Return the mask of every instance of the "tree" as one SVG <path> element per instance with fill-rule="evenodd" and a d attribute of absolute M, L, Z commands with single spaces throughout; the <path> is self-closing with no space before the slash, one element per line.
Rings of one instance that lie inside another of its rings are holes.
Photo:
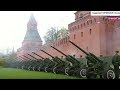
<path fill-rule="evenodd" d="M 59 31 L 59 35 L 60 39 L 64 38 L 69 35 L 69 33 L 67 29 L 63 27 L 63 29 L 62 27 Z"/>
<path fill-rule="evenodd" d="M 45 43 L 51 43 L 60 39 L 65 38 L 68 34 L 68 30 L 65 28 L 64 27 L 59 30 L 57 29 L 59 28 L 51 27 L 48 31 L 44 37 Z"/>
<path fill-rule="evenodd" d="M 2 58 L 0 58 L 0 66 L 4 66 L 5 64 L 5 60 Z"/>

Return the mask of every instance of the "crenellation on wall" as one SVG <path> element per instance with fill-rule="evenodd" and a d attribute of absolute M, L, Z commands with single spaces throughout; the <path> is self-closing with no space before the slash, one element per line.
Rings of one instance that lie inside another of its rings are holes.
<path fill-rule="evenodd" d="M 69 36 L 66 37 L 51 43 L 42 45 L 41 37 L 40 39 L 37 35 L 36 40 L 32 41 L 32 37 L 30 40 L 24 40 L 22 44 L 22 47 L 17 50 L 17 56 L 26 55 L 26 53 L 30 53 L 34 56 L 39 59 L 40 58 L 36 56 L 31 53 L 33 51 L 45 58 L 50 58 L 50 59 L 52 58 L 41 51 L 40 50 L 40 49 L 44 50 L 54 56 L 58 56 L 59 58 L 63 57 L 61 56 L 66 57 L 58 52 L 50 47 L 51 45 L 55 47 L 67 55 L 75 55 L 77 59 L 78 58 L 82 56 L 83 57 L 86 55 L 70 43 L 68 41 L 70 40 L 79 46 L 87 52 L 91 52 L 97 56 L 103 55 L 101 56 L 108 56 L 113 55 L 115 51 L 120 51 L 120 21 L 112 20 L 108 20 L 108 18 L 107 17 L 99 16 L 90 16 L 90 11 L 77 11 L 75 14 L 75 21 L 69 24 L 68 23 Z M 30 21 L 27 27 L 29 27 L 28 30 L 32 30 L 36 31 L 37 30 L 33 28 L 37 28 L 37 23 L 33 17 L 32 15 L 32 20 L 28 20 Z M 32 27 L 30 26 L 33 25 L 33 21 L 31 25 L 30 22 L 33 20 L 34 20 L 35 24 L 36 22 L 35 26 Z M 27 48 L 31 49 L 32 50 L 27 50 Z M 27 36 L 29 37 L 29 33 Z M 32 35 L 35 37 L 33 33 Z"/>

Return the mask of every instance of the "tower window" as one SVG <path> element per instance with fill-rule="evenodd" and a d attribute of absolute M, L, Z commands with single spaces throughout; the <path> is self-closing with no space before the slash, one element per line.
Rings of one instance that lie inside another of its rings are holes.
<path fill-rule="evenodd" d="M 84 25 L 85 27 L 85 22 Z"/>
<path fill-rule="evenodd" d="M 79 26 L 78 24 L 78 28 L 79 30 Z"/>
<path fill-rule="evenodd" d="M 81 37 L 83 37 L 83 32 L 81 32 Z"/>
<path fill-rule="evenodd" d="M 103 21 L 105 19 L 103 16 Z"/>
<path fill-rule="evenodd" d="M 96 18 L 94 18 L 95 23 L 96 22 Z"/>
<path fill-rule="evenodd" d="M 87 25 L 89 25 L 89 22 L 87 20 Z"/>
<path fill-rule="evenodd" d="M 90 20 L 90 21 L 92 25 L 92 20 Z"/>
<path fill-rule="evenodd" d="M 90 36 L 92 31 L 90 28 Z"/>
<path fill-rule="evenodd" d="M 77 29 L 76 25 L 75 28 L 76 29 Z"/>
<path fill-rule="evenodd" d="M 74 26 L 73 29 L 74 31 Z"/>
<path fill-rule="evenodd" d="M 82 29 L 82 25 L 81 23 L 81 27 Z"/>
<path fill-rule="evenodd" d="M 74 38 L 75 40 L 76 36 L 74 33 Z"/>

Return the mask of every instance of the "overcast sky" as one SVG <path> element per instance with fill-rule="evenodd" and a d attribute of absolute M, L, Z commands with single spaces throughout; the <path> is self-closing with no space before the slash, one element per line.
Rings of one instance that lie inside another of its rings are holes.
<path fill-rule="evenodd" d="M 6 52 L 7 47 L 8 48 L 12 48 L 14 45 L 15 50 L 17 50 L 20 46 L 21 48 L 22 42 L 26 33 L 27 27 L 27 23 L 30 17 L 31 13 L 33 13 L 38 24 L 38 31 L 43 41 L 43 37 L 49 28 L 50 29 L 52 27 L 56 27 L 60 28 L 63 27 L 68 28 L 68 24 L 74 21 L 75 18 L 74 13 L 77 11 L 0 11 L 0 52 Z"/>

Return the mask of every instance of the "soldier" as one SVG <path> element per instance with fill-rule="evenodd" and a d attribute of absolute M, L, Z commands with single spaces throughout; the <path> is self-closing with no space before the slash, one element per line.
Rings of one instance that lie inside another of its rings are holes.
<path fill-rule="evenodd" d="M 113 57 L 112 59 L 112 63 L 114 66 L 115 75 L 115 79 L 119 79 L 119 70 L 120 60 L 120 56 L 118 55 L 119 51 L 116 51 L 116 53 Z"/>

